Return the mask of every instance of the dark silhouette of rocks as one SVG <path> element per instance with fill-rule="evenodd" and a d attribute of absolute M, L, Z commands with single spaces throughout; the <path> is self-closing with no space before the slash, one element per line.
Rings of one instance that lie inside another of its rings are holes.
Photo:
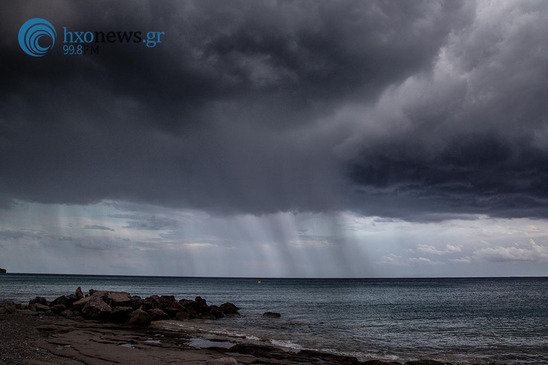
<path fill-rule="evenodd" d="M 84 298 L 84 295 L 81 289 L 81 287 L 78 287 L 75 292 L 75 297 L 76 295 L 77 300 Z"/>
<path fill-rule="evenodd" d="M 141 309 L 136 309 L 132 314 L 129 323 L 133 325 L 142 326 L 147 325 L 151 323 L 151 317 L 148 313 Z"/>
<path fill-rule="evenodd" d="M 162 310 L 158 308 L 154 308 L 148 311 L 148 312 L 151 317 L 152 322 L 153 321 L 162 320 L 166 320 L 170 318 L 168 314 L 167 314 Z"/>
<path fill-rule="evenodd" d="M 281 314 L 276 312 L 265 312 L 264 314 L 263 312 L 263 317 L 276 318 L 280 318 L 281 316 Z"/>
<path fill-rule="evenodd" d="M 179 320 L 194 319 L 216 319 L 228 316 L 239 316 L 238 307 L 231 303 L 225 303 L 219 306 L 213 305 L 209 306 L 204 298 L 197 297 L 193 300 L 182 299 L 178 300 L 173 296 L 162 296 L 154 295 L 143 299 L 138 296 L 133 296 L 129 293 L 125 292 L 99 291 L 91 289 L 85 297 L 79 286 L 73 294 L 61 296 L 50 302 L 46 298 L 38 296 L 28 302 L 28 310 L 43 312 L 49 315 L 60 315 L 67 318 L 75 318 L 82 317 L 86 319 L 114 322 L 127 323 L 138 326 L 148 325 L 152 321 L 171 319 Z"/>
<path fill-rule="evenodd" d="M 7 270 L 2 268 L 0 268 L 0 274 L 6 274 L 7 272 Z"/>

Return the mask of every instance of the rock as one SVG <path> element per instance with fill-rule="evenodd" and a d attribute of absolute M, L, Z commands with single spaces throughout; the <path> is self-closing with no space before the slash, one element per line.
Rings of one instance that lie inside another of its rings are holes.
<path fill-rule="evenodd" d="M 281 314 L 276 312 L 266 312 L 261 316 L 265 317 L 274 318 L 280 318 L 281 316 Z"/>
<path fill-rule="evenodd" d="M 151 320 L 151 317 L 145 311 L 141 309 L 138 309 L 132 312 L 131 318 L 128 323 L 134 325 L 139 326 L 144 326 L 150 324 Z"/>
<path fill-rule="evenodd" d="M 29 304 L 29 309 L 33 311 L 37 311 L 44 312 L 51 310 L 49 306 L 38 303 L 31 303 L 33 304 Z"/>
<path fill-rule="evenodd" d="M 199 317 L 200 315 L 196 310 L 191 307 L 187 307 L 189 308 L 186 308 L 186 312 L 178 312 L 181 313 L 187 313 L 188 316 L 187 319 L 194 319 Z"/>
<path fill-rule="evenodd" d="M 172 303 L 176 303 L 179 304 L 175 297 L 173 296 L 166 296 L 164 295 L 159 297 L 159 308 L 162 309 L 173 307 L 174 304 Z"/>
<path fill-rule="evenodd" d="M 212 360 L 209 360 L 205 363 L 208 365 L 238 365 L 238 363 L 236 360 L 236 359 L 229 357 L 223 357 L 225 358 L 220 358 Z"/>
<path fill-rule="evenodd" d="M 126 292 L 109 292 L 106 296 L 106 300 L 105 300 L 111 307 L 124 306 L 131 306 L 132 304 L 130 294 Z"/>
<path fill-rule="evenodd" d="M 103 300 L 104 292 L 95 291 L 87 302 L 84 306 L 81 311 L 84 317 L 90 319 L 108 319 L 113 309 Z"/>
<path fill-rule="evenodd" d="M 70 294 L 72 295 L 66 296 L 64 295 L 57 298 L 48 305 L 53 306 L 63 304 L 66 308 L 70 308 L 74 302 L 78 300 L 75 294 Z"/>
<path fill-rule="evenodd" d="M 50 310 L 56 314 L 60 314 L 62 312 L 67 309 L 65 305 L 63 304 L 55 304 L 57 305 L 50 306 Z"/>
<path fill-rule="evenodd" d="M 46 298 L 37 296 L 38 297 L 34 297 L 36 298 L 29 301 L 29 305 L 32 304 L 36 304 L 47 305 L 49 304 Z"/>
<path fill-rule="evenodd" d="M 147 310 L 155 308 L 160 308 L 160 297 L 157 295 L 152 295 L 152 296 L 145 298 L 142 305 L 144 310 Z"/>
<path fill-rule="evenodd" d="M 197 296 L 194 301 L 201 304 L 203 306 L 207 306 L 206 300 L 202 298 L 199 296 Z"/>
<path fill-rule="evenodd" d="M 136 296 L 132 296 L 130 297 L 131 301 L 131 305 L 134 310 L 139 308 L 142 306 L 143 302 L 141 298 L 142 297 Z"/>
<path fill-rule="evenodd" d="M 78 287 L 75 292 L 75 297 L 76 295 L 77 300 L 84 298 L 84 297 L 81 287 Z"/>
<path fill-rule="evenodd" d="M 191 317 L 189 313 L 185 311 L 181 312 L 176 313 L 175 318 L 178 320 L 186 320 L 191 318 L 195 318 L 196 317 Z"/>
<path fill-rule="evenodd" d="M 209 313 L 210 309 L 205 300 L 200 297 L 196 297 L 196 301 L 183 300 L 179 301 L 190 315 L 190 318 L 199 318 L 203 314 Z"/>
<path fill-rule="evenodd" d="M 70 309 L 66 309 L 61 312 L 60 311 L 60 315 L 66 318 L 73 318 L 75 316 L 74 311 L 73 313 Z"/>
<path fill-rule="evenodd" d="M 78 300 L 72 304 L 72 309 L 76 310 L 77 311 L 81 311 L 82 309 L 87 303 L 91 298 L 91 296 L 87 296 L 83 298 L 79 300 Z"/>
<path fill-rule="evenodd" d="M 211 307 L 210 305 L 210 310 L 208 314 L 210 316 L 216 319 L 224 317 L 224 315 L 220 308 L 214 305 L 212 305 Z"/>
<path fill-rule="evenodd" d="M 6 274 L 7 272 L 7 270 L 2 268 L 0 268 L 0 274 Z"/>
<path fill-rule="evenodd" d="M 164 308 L 164 312 L 168 314 L 171 317 L 173 317 L 179 312 L 185 311 L 186 313 L 186 308 L 178 302 L 177 301 L 173 301 L 175 302 L 172 302 L 170 307 L 168 307 Z"/>
<path fill-rule="evenodd" d="M 404 364 L 407 365 L 445 365 L 446 363 L 434 360 L 414 360 L 412 361 L 408 361 Z"/>
<path fill-rule="evenodd" d="M 133 312 L 133 308 L 129 306 L 121 306 L 113 308 L 110 314 L 110 320 L 116 322 L 124 322 L 131 318 L 131 316 Z"/>
<path fill-rule="evenodd" d="M 233 304 L 229 302 L 222 304 L 219 308 L 223 313 L 226 316 L 239 316 L 238 309 L 239 311 L 239 308 Z"/>
<path fill-rule="evenodd" d="M 170 318 L 168 314 L 167 314 L 162 310 L 158 308 L 154 308 L 147 311 L 151 318 L 151 321 L 166 320 Z"/>

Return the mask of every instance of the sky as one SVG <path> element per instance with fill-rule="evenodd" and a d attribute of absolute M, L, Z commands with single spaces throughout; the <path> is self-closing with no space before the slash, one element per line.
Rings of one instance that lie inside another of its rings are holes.
<path fill-rule="evenodd" d="M 0 266 L 14 272 L 189 276 L 316 277 L 540 276 L 548 276 L 548 1 L 281 1 L 90 1 L 2 1 L 0 12 Z M 65 56 L 65 32 L 140 32 L 142 38 L 161 34 L 160 42 L 149 48 L 146 42 L 90 43 L 86 54 Z M 43 36 L 40 46 L 52 46 L 42 58 L 24 53 L 17 38 L 23 24 L 34 17 L 48 20 L 56 30 L 55 43 Z"/>

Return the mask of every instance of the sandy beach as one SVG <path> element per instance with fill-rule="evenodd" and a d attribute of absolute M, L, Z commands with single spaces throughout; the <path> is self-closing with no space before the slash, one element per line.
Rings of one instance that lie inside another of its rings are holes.
<path fill-rule="evenodd" d="M 71 365 L 76 364 L 101 365 L 106 364 L 208 364 L 214 365 L 231 364 L 366 364 L 370 365 L 399 364 L 395 362 L 386 362 L 374 360 L 361 362 L 353 358 L 312 351 L 287 352 L 275 347 L 249 344 L 239 344 L 229 348 L 216 347 L 206 348 L 194 348 L 189 345 L 190 336 L 186 333 L 168 331 L 157 325 L 142 327 L 80 319 L 67 319 L 60 316 L 53 316 L 26 310 L 18 310 L 13 313 L 0 314 L 0 364 L 11 365 L 28 364 L 32 365 L 61 364 Z M 407 362 L 406 365 L 433 364 L 441 364 L 440 362 L 426 360 Z"/>

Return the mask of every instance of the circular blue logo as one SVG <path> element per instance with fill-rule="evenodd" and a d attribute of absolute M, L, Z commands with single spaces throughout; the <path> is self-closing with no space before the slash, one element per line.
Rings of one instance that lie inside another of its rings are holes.
<path fill-rule="evenodd" d="M 42 57 L 52 48 L 55 43 L 56 36 L 56 32 L 52 24 L 47 20 L 40 18 L 34 18 L 25 22 L 20 29 L 18 37 L 20 46 L 24 52 L 33 57 Z M 40 40 L 44 44 L 42 39 L 51 39 L 51 44 L 44 46 L 40 45 Z"/>

